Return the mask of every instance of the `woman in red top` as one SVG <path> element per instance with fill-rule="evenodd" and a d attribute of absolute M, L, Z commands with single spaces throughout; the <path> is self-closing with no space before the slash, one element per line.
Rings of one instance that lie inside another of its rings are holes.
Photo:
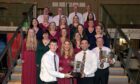
<path fill-rule="evenodd" d="M 74 50 L 74 54 L 76 54 L 80 51 L 81 51 L 80 43 L 81 41 L 81 37 L 79 33 L 77 31 L 74 36 L 73 43 Z"/>
<path fill-rule="evenodd" d="M 22 63 L 23 61 L 22 66 L 22 84 L 36 84 L 36 64 L 35 59 L 36 61 L 36 56 L 37 42 L 36 35 L 34 29 L 29 29 L 28 31 L 27 38 L 24 42 L 22 52 Z"/>
<path fill-rule="evenodd" d="M 60 66 L 59 70 L 61 71 L 59 72 L 66 73 L 70 73 L 73 69 L 71 65 L 71 61 L 72 62 L 74 58 L 73 47 L 71 42 L 67 40 L 63 43 L 65 44 L 62 44 L 60 56 L 60 63 L 59 67 Z M 58 84 L 71 84 L 71 79 L 65 78 L 64 79 L 60 79 L 58 80 Z"/>
<path fill-rule="evenodd" d="M 69 36 L 66 28 L 62 28 L 64 29 L 61 29 L 60 33 L 60 37 L 58 41 L 58 48 L 61 48 L 61 46 L 65 41 L 65 40 L 69 39 Z"/>
<path fill-rule="evenodd" d="M 94 16 L 92 12 L 89 12 L 87 18 L 87 19 L 84 23 L 84 28 L 88 28 L 89 27 L 88 22 L 89 20 L 93 20 L 94 24 L 94 28 L 97 24 L 97 22 L 94 18 Z"/>
<path fill-rule="evenodd" d="M 51 41 L 51 39 L 56 39 L 58 42 L 59 37 L 59 33 L 55 22 L 51 22 L 49 26 L 49 30 L 48 28 L 50 35 L 49 37 Z"/>

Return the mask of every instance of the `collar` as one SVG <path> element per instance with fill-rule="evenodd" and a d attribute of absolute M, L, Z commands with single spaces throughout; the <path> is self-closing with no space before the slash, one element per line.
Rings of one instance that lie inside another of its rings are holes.
<path fill-rule="evenodd" d="M 86 51 L 82 50 L 82 52 L 86 52 L 86 54 L 89 50 L 88 48 Z"/>
<path fill-rule="evenodd" d="M 48 53 L 53 56 L 57 54 L 55 53 L 50 50 L 49 49 Z"/>

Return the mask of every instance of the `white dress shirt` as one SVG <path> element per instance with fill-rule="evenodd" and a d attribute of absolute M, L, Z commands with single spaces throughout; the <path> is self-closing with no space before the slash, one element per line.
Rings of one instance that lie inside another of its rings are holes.
<path fill-rule="evenodd" d="M 100 64 L 100 60 L 99 58 L 100 48 L 99 47 L 95 47 L 95 48 L 91 50 L 96 54 L 98 61 L 98 68 L 100 69 L 105 69 L 109 67 L 111 65 L 107 62 L 104 62 L 104 67 L 102 68 L 100 66 L 101 62 Z M 106 51 L 106 53 L 110 53 L 111 52 L 110 48 L 103 46 L 102 49 L 102 51 Z M 113 63 L 115 63 L 115 59 L 113 57 Z"/>
<path fill-rule="evenodd" d="M 52 21 L 56 23 L 56 26 L 59 26 L 60 15 L 57 15 L 53 17 Z M 67 17 L 66 16 L 67 21 L 67 25 L 69 25 L 69 22 Z M 61 15 L 62 18 L 64 15 Z"/>
<path fill-rule="evenodd" d="M 59 60 L 58 55 L 57 55 L 51 51 L 50 50 L 44 54 L 41 61 L 41 68 L 40 77 L 42 81 L 47 82 L 57 81 L 57 77 L 60 78 L 64 78 L 64 74 L 59 72 L 58 73 L 59 69 Z M 57 56 L 55 58 L 56 62 L 57 72 L 55 69 L 54 56 L 55 55 Z"/>
<path fill-rule="evenodd" d="M 83 20 L 84 22 L 87 21 L 88 12 L 84 12 L 86 13 L 83 13 Z M 93 12 L 94 20 L 96 20 L 96 17 L 94 13 Z"/>
<path fill-rule="evenodd" d="M 79 18 L 79 20 L 82 25 L 83 23 L 83 17 L 81 13 L 77 12 L 78 13 L 73 12 L 69 14 L 69 24 L 72 24 L 73 22 L 73 18 L 76 14 Z"/>
<path fill-rule="evenodd" d="M 43 19 L 44 21 L 43 17 L 44 19 L 43 15 L 39 15 L 37 18 L 37 19 L 39 23 L 43 23 Z M 49 21 L 47 22 L 52 22 L 53 21 L 53 17 L 51 16 L 49 16 Z"/>
<path fill-rule="evenodd" d="M 90 50 L 86 50 L 86 51 L 80 51 L 80 52 L 76 54 L 75 59 L 75 61 L 81 61 L 82 62 L 84 54 L 84 52 L 86 52 L 85 58 L 84 71 L 85 77 L 94 77 L 95 73 L 97 69 L 97 59 L 95 53 Z"/>

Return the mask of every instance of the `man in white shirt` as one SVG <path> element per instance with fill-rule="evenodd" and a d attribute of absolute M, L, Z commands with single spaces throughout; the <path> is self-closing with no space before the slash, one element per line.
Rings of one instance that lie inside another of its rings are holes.
<path fill-rule="evenodd" d="M 92 12 L 93 13 L 94 19 L 95 20 L 96 20 L 96 16 L 95 15 L 92 11 L 91 7 L 92 6 L 88 4 L 86 7 L 86 11 L 87 12 L 83 13 L 83 20 L 84 22 L 88 20 L 87 19 L 88 14 Z"/>
<path fill-rule="evenodd" d="M 94 79 L 95 73 L 97 69 L 97 59 L 95 53 L 88 49 L 89 45 L 88 41 L 86 40 L 88 39 L 82 39 L 81 41 L 81 45 L 82 51 L 80 51 L 80 52 L 76 54 L 75 59 L 75 61 L 81 61 L 83 64 L 83 68 L 81 72 L 82 77 L 81 78 L 77 78 L 77 84 L 94 84 Z"/>
<path fill-rule="evenodd" d="M 110 64 L 114 64 L 115 63 L 115 59 L 110 57 L 107 61 L 103 56 L 103 55 L 107 54 L 105 55 L 108 56 L 110 55 L 106 55 L 109 54 L 111 51 L 112 50 L 107 47 L 103 46 L 104 42 L 102 37 L 98 37 L 97 39 L 96 37 L 96 41 L 97 47 L 96 46 L 93 50 L 92 48 L 92 51 L 95 52 L 98 60 L 98 68 L 95 74 L 95 83 L 98 84 L 108 84 L 109 72 L 109 68 Z M 106 53 L 103 53 L 104 52 Z"/>
<path fill-rule="evenodd" d="M 50 16 L 49 13 L 50 13 L 50 9 L 47 7 L 45 7 L 43 11 L 43 14 L 38 16 L 37 20 L 38 20 L 39 23 L 43 23 L 44 18 L 43 20 L 44 16 L 45 15 L 49 15 L 49 18 L 49 20 L 47 21 L 52 22 L 52 16 Z"/>
<path fill-rule="evenodd" d="M 58 25 L 59 27 L 59 24 L 61 17 L 65 16 L 63 14 L 63 10 L 60 6 L 57 10 L 57 15 L 53 17 L 53 22 L 55 22 L 57 27 Z M 68 23 L 68 18 L 67 21 Z"/>
<path fill-rule="evenodd" d="M 49 49 L 50 47 L 50 50 L 43 55 L 41 62 L 41 67 L 40 78 L 43 82 L 43 84 L 57 84 L 57 78 L 68 78 L 73 77 L 69 74 L 60 73 L 59 70 L 59 59 L 57 54 L 56 53 L 57 47 L 58 49 L 57 42 L 57 41 L 53 39 L 50 41 Z"/>
<path fill-rule="evenodd" d="M 78 7 L 79 6 L 75 5 L 73 7 L 73 12 L 69 14 L 69 24 L 72 24 L 73 22 L 73 18 L 76 14 L 79 18 L 79 20 L 82 25 L 83 23 L 83 18 L 82 14 L 78 12 Z"/>

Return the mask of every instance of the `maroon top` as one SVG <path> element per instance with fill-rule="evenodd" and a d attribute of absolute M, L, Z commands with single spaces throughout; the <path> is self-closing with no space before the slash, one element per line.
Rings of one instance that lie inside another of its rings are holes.
<path fill-rule="evenodd" d="M 84 24 L 84 28 L 88 28 L 88 21 L 85 21 Z M 98 21 L 95 20 L 94 23 L 94 28 L 98 25 Z"/>
<path fill-rule="evenodd" d="M 24 39 L 24 42 L 22 50 L 22 61 L 23 59 L 22 68 L 22 84 L 36 84 L 36 52 L 32 50 L 27 50 L 26 47 L 26 42 Z"/>
<path fill-rule="evenodd" d="M 52 39 L 56 39 L 58 41 L 60 36 L 59 32 L 56 31 L 56 32 L 53 36 L 50 32 L 49 39 L 51 40 Z"/>
<path fill-rule="evenodd" d="M 40 23 L 39 26 L 43 31 L 48 30 L 49 24 L 47 27 L 42 24 L 44 23 Z"/>
<path fill-rule="evenodd" d="M 76 54 L 81 51 L 81 48 L 79 48 L 75 47 L 74 50 L 74 54 Z"/>

